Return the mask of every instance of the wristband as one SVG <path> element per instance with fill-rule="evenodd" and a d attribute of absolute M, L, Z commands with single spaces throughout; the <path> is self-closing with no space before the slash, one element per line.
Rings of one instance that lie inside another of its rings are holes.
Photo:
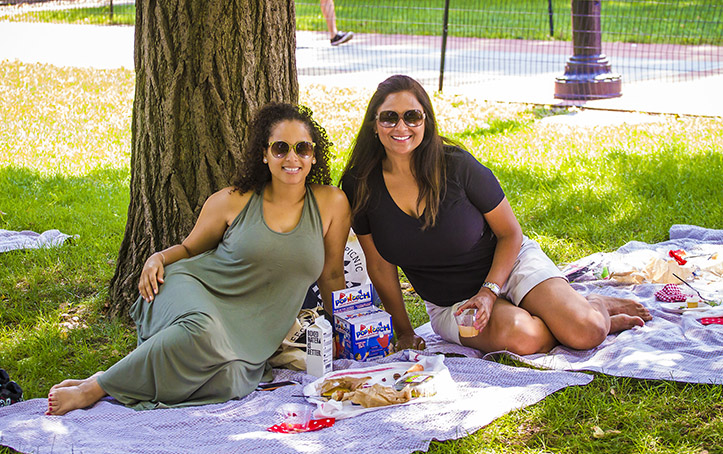
<path fill-rule="evenodd" d="M 500 293 L 500 289 L 499 285 L 493 282 L 492 282 L 487 281 L 482 284 L 482 288 L 486 288 L 490 290 L 498 298 Z"/>

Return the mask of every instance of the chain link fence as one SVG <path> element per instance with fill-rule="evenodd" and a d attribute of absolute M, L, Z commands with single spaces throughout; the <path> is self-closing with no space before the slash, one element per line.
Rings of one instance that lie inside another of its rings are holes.
<path fill-rule="evenodd" d="M 336 0 L 337 28 L 353 31 L 356 37 L 348 43 L 332 50 L 325 38 L 301 37 L 299 46 L 305 61 L 299 61 L 300 73 L 323 80 L 326 76 L 347 74 L 350 68 L 375 74 L 403 72 L 416 75 L 430 85 L 437 81 L 439 87 L 472 83 L 506 77 L 545 75 L 552 77 L 563 74 L 566 62 L 573 52 L 572 39 L 571 0 L 414 0 L 377 2 L 369 0 Z M 627 83 L 661 78 L 668 81 L 688 80 L 723 73 L 723 1 L 685 1 L 618 0 L 600 2 L 602 53 L 608 57 L 613 71 L 622 75 Z M 318 1 L 296 1 L 298 29 L 323 32 L 326 26 Z"/>
<path fill-rule="evenodd" d="M 391 74 L 404 73 L 413 76 L 430 89 L 471 86 L 504 79 L 522 85 L 541 80 L 540 90 L 552 91 L 556 79 L 562 76 L 574 52 L 571 0 L 335 0 L 336 25 L 339 30 L 354 32 L 352 40 L 338 46 L 331 46 L 330 33 L 319 0 L 297 0 L 297 66 L 300 82 L 352 86 L 373 86 Z M 625 84 L 647 81 L 688 82 L 723 74 L 723 0 L 581 0 L 598 5 L 601 52 L 612 73 L 620 75 Z M 16 0 L 0 0 L 0 21 L 57 22 L 91 24 L 134 24 L 135 3 L 125 0 L 75 0 L 20 2 Z"/>

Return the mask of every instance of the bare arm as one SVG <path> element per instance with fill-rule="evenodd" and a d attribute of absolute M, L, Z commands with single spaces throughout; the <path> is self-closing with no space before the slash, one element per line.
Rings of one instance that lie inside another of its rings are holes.
<path fill-rule="evenodd" d="M 491 267 L 485 281 L 493 282 L 502 287 L 507 280 L 519 253 L 522 242 L 522 234 L 521 229 L 508 201 L 505 197 L 494 209 L 484 215 L 485 219 L 497 238 L 497 243 Z M 481 330 L 486 326 L 496 297 L 492 291 L 484 287 L 466 303 L 460 307 L 457 313 L 474 306 L 478 309 L 475 327 Z"/>
<path fill-rule="evenodd" d="M 139 282 L 139 291 L 144 299 L 152 302 L 158 291 L 159 283 L 163 283 L 165 267 L 179 260 L 197 255 L 218 246 L 229 224 L 248 201 L 249 195 L 240 195 L 229 188 L 225 188 L 211 195 L 204 204 L 194 227 L 186 239 L 181 243 L 152 254 L 145 262 Z"/>
<path fill-rule="evenodd" d="M 397 340 L 395 350 L 401 350 L 407 348 L 421 349 L 425 348 L 423 339 L 416 335 L 407 313 L 402 294 L 396 265 L 390 263 L 381 256 L 377 250 L 371 234 L 357 236 L 366 257 L 367 270 L 376 291 L 380 297 L 385 309 L 391 316 Z"/>
<path fill-rule="evenodd" d="M 340 290 L 346 287 L 343 261 L 345 247 L 350 231 L 350 208 L 347 198 L 341 190 L 329 187 L 317 198 L 325 226 L 324 239 L 324 253 L 325 257 L 323 270 L 317 281 L 326 312 L 332 315 L 332 302 L 331 293 L 336 290 Z"/>

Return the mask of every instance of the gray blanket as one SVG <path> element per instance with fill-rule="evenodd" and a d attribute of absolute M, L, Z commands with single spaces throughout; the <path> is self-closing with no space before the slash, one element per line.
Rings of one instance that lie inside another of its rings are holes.
<path fill-rule="evenodd" d="M 55 229 L 46 231 L 40 234 L 32 231 L 13 231 L 0 229 L 0 253 L 20 249 L 35 249 L 45 247 L 54 247 L 62 245 L 65 241 L 74 237 L 63 233 Z"/>
<path fill-rule="evenodd" d="M 719 306 L 709 311 L 678 314 L 664 311 L 662 302 L 656 300 L 654 293 L 664 287 L 662 283 L 621 284 L 613 279 L 599 280 L 593 279 L 571 284 L 584 295 L 592 292 L 621 297 L 636 298 L 650 310 L 653 319 L 644 326 L 610 336 L 596 349 L 580 351 L 558 346 L 548 353 L 524 356 L 511 355 L 531 365 L 558 370 L 589 370 L 616 376 L 698 383 L 723 384 L 723 325 L 702 325 L 698 319 L 704 317 L 723 316 L 723 307 Z M 666 257 L 669 249 L 683 249 L 687 251 L 721 252 L 718 261 L 723 260 L 723 231 L 684 225 L 674 225 L 670 230 L 670 241 L 654 244 L 631 242 L 612 253 L 597 253 L 569 265 L 566 269 L 587 266 L 593 268 L 603 266 L 617 267 L 620 272 L 626 267 L 645 267 L 652 256 Z M 723 300 L 723 280 L 715 274 L 702 270 L 714 262 L 706 256 L 690 260 L 685 266 L 697 269 L 691 279 L 693 285 L 700 288 L 705 297 Z M 417 333 L 425 338 L 429 351 L 461 354 L 472 357 L 484 357 L 479 351 L 447 343 L 434 333 L 427 324 L 417 329 Z M 693 295 L 693 291 L 681 285 L 682 292 Z M 489 359 L 498 354 L 508 352 L 494 352 L 485 357 Z"/>
<path fill-rule="evenodd" d="M 273 391 L 255 392 L 243 399 L 222 404 L 174 409 L 135 411 L 122 406 L 107 398 L 87 409 L 73 411 L 63 416 L 43 416 L 47 402 L 43 399 L 35 399 L 0 408 L 0 444 L 26 453 L 168 453 L 197 452 L 280 453 L 379 452 L 405 454 L 417 450 L 427 450 L 432 439 L 447 440 L 464 437 L 510 411 L 536 403 L 552 393 L 565 387 L 588 384 L 593 378 L 588 374 L 509 367 L 498 363 L 467 358 L 446 358 L 445 362 L 458 387 L 458 398 L 451 400 L 443 400 L 386 408 L 336 422 L 334 426 L 315 432 L 284 434 L 266 432 L 267 428 L 282 421 L 276 411 L 284 403 L 304 403 L 299 385 L 283 387 Z M 316 377 L 286 370 L 276 370 L 275 380 L 296 380 L 305 385 Z M 368 366 L 374 363 L 360 363 L 348 360 L 334 362 L 334 370 Z M 399 352 L 379 362 L 406 360 L 408 352 Z"/>

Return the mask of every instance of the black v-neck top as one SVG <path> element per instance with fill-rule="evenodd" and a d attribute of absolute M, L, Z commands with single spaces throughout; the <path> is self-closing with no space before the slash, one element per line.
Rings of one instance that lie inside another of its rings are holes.
<path fill-rule="evenodd" d="M 417 293 L 425 300 L 441 306 L 449 306 L 459 301 L 469 298 L 478 292 L 490 269 L 496 245 L 496 238 L 486 222 L 483 215 L 496 207 L 504 199 L 504 193 L 493 173 L 479 162 L 468 152 L 456 147 L 446 146 L 445 151 L 447 166 L 447 189 L 440 203 L 436 226 L 423 230 L 423 219 L 410 216 L 398 207 L 389 193 L 384 182 L 381 163 L 371 172 L 368 181 L 371 196 L 367 208 L 352 219 L 352 226 L 356 234 L 363 235 L 371 233 L 377 250 L 385 260 L 402 268 Z M 356 190 L 356 179 L 352 168 L 342 181 L 342 187 L 353 207 Z"/>

